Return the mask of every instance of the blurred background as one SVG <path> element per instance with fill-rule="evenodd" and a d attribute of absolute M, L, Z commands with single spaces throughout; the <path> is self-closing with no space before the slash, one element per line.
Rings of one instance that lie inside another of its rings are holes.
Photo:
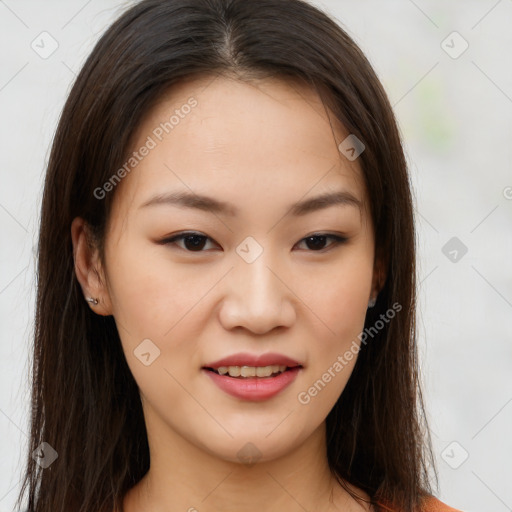
<path fill-rule="evenodd" d="M 439 474 L 438 498 L 463 512 L 512 510 L 512 244 L 512 0 L 470 0 L 462 1 L 420 0 L 326 0 L 310 2 L 331 14 L 362 48 L 384 85 L 400 125 L 414 189 L 418 232 L 419 341 L 425 396 Z M 0 0 L 0 347 L 0 512 L 13 511 L 25 456 L 29 416 L 29 352 L 33 327 L 35 288 L 34 266 L 43 176 L 58 118 L 73 80 L 96 41 L 111 22 L 132 3 L 109 0 L 72 0 L 64 1 Z"/>

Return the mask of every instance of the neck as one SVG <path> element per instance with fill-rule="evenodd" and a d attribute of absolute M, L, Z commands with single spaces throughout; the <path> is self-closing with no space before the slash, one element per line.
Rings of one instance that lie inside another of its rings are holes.
<path fill-rule="evenodd" d="M 325 426 L 325 421 L 306 441 L 292 452 L 276 459 L 248 464 L 224 460 L 190 443 L 176 433 L 170 433 L 168 427 L 164 430 L 152 429 L 154 439 L 149 438 L 151 466 L 144 478 L 128 492 L 124 502 L 125 512 L 141 512 L 145 511 L 160 512 L 180 511 L 195 512 L 212 512 L 221 510 L 225 512 L 260 512 L 263 508 L 267 512 L 303 512 L 308 509 L 323 512 L 336 510 L 359 511 L 365 510 L 339 484 L 331 474 L 327 461 Z M 153 443 L 158 438 L 158 444 Z"/>

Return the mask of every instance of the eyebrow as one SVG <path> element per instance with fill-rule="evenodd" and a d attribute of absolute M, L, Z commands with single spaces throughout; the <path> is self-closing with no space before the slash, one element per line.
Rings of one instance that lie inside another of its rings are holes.
<path fill-rule="evenodd" d="M 179 191 L 156 195 L 145 202 L 138 208 L 143 208 L 151 206 L 164 205 L 195 209 L 214 213 L 225 214 L 231 216 L 236 216 L 239 212 L 237 208 L 233 205 L 205 195 L 184 191 Z M 333 206 L 349 206 L 356 207 L 361 211 L 362 205 L 361 201 L 349 192 L 343 191 L 330 192 L 322 194 L 318 196 L 297 202 L 289 206 L 290 213 L 294 216 L 301 216 Z"/>

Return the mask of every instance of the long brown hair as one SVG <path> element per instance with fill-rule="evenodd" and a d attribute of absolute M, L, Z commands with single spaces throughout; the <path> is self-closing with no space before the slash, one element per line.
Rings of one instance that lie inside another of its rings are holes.
<path fill-rule="evenodd" d="M 98 316 L 90 311 L 75 275 L 70 226 L 75 216 L 85 218 L 101 250 L 115 189 L 100 201 L 94 193 L 123 165 L 135 130 L 152 104 L 181 79 L 197 76 L 277 77 L 301 80 L 315 90 L 345 128 L 366 144 L 359 160 L 368 193 L 375 232 L 376 254 L 385 263 L 386 279 L 374 308 L 369 309 L 364 327 L 372 327 L 395 303 L 403 306 L 399 314 L 375 333 L 371 343 L 363 344 L 352 374 L 341 396 L 327 418 L 327 455 L 332 474 L 366 491 L 371 497 L 408 511 L 418 510 L 422 497 L 431 493 L 429 471 L 435 468 L 422 397 L 417 356 L 415 317 L 416 300 L 415 239 L 411 190 L 399 132 L 389 101 L 372 67 L 350 36 L 326 14 L 302 0 L 144 0 L 127 10 L 101 37 L 78 75 L 64 107 L 54 139 L 46 175 L 41 214 L 37 276 L 37 295 L 33 360 L 30 438 L 23 483 L 17 503 L 21 504 L 27 491 L 29 512 L 111 512 L 122 507 L 122 497 L 149 470 L 149 448 L 138 387 L 128 367 L 113 317 Z M 32 455 L 44 441 L 58 453 L 58 459 L 44 469 Z"/>

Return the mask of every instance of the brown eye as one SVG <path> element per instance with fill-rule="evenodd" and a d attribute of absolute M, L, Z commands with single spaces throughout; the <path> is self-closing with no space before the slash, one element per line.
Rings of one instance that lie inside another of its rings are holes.
<path fill-rule="evenodd" d="M 347 238 L 335 235 L 329 234 L 314 234 L 303 239 L 301 242 L 305 242 L 308 248 L 314 252 L 318 252 L 322 251 L 325 247 L 326 241 L 330 239 L 334 242 L 326 247 L 335 247 L 347 241 Z"/>
<path fill-rule="evenodd" d="M 197 232 L 184 232 L 158 242 L 163 245 L 170 245 L 177 244 L 179 247 L 188 252 L 205 252 L 204 248 L 208 241 L 214 241 L 209 237 Z M 313 234 L 301 240 L 301 243 L 305 243 L 308 250 L 314 252 L 326 252 L 325 249 L 326 244 L 330 239 L 332 243 L 327 245 L 327 250 L 328 250 L 344 243 L 348 240 L 347 238 L 332 234 Z M 182 245 L 181 245 L 176 242 L 182 242 Z"/>
<path fill-rule="evenodd" d="M 175 244 L 179 241 L 183 241 L 183 245 L 177 245 L 181 248 L 189 252 L 204 252 L 203 250 L 205 246 L 207 241 L 211 239 L 205 235 L 199 233 L 193 232 L 186 233 L 181 233 L 170 238 L 165 239 L 160 242 L 163 245 L 168 245 Z"/>

